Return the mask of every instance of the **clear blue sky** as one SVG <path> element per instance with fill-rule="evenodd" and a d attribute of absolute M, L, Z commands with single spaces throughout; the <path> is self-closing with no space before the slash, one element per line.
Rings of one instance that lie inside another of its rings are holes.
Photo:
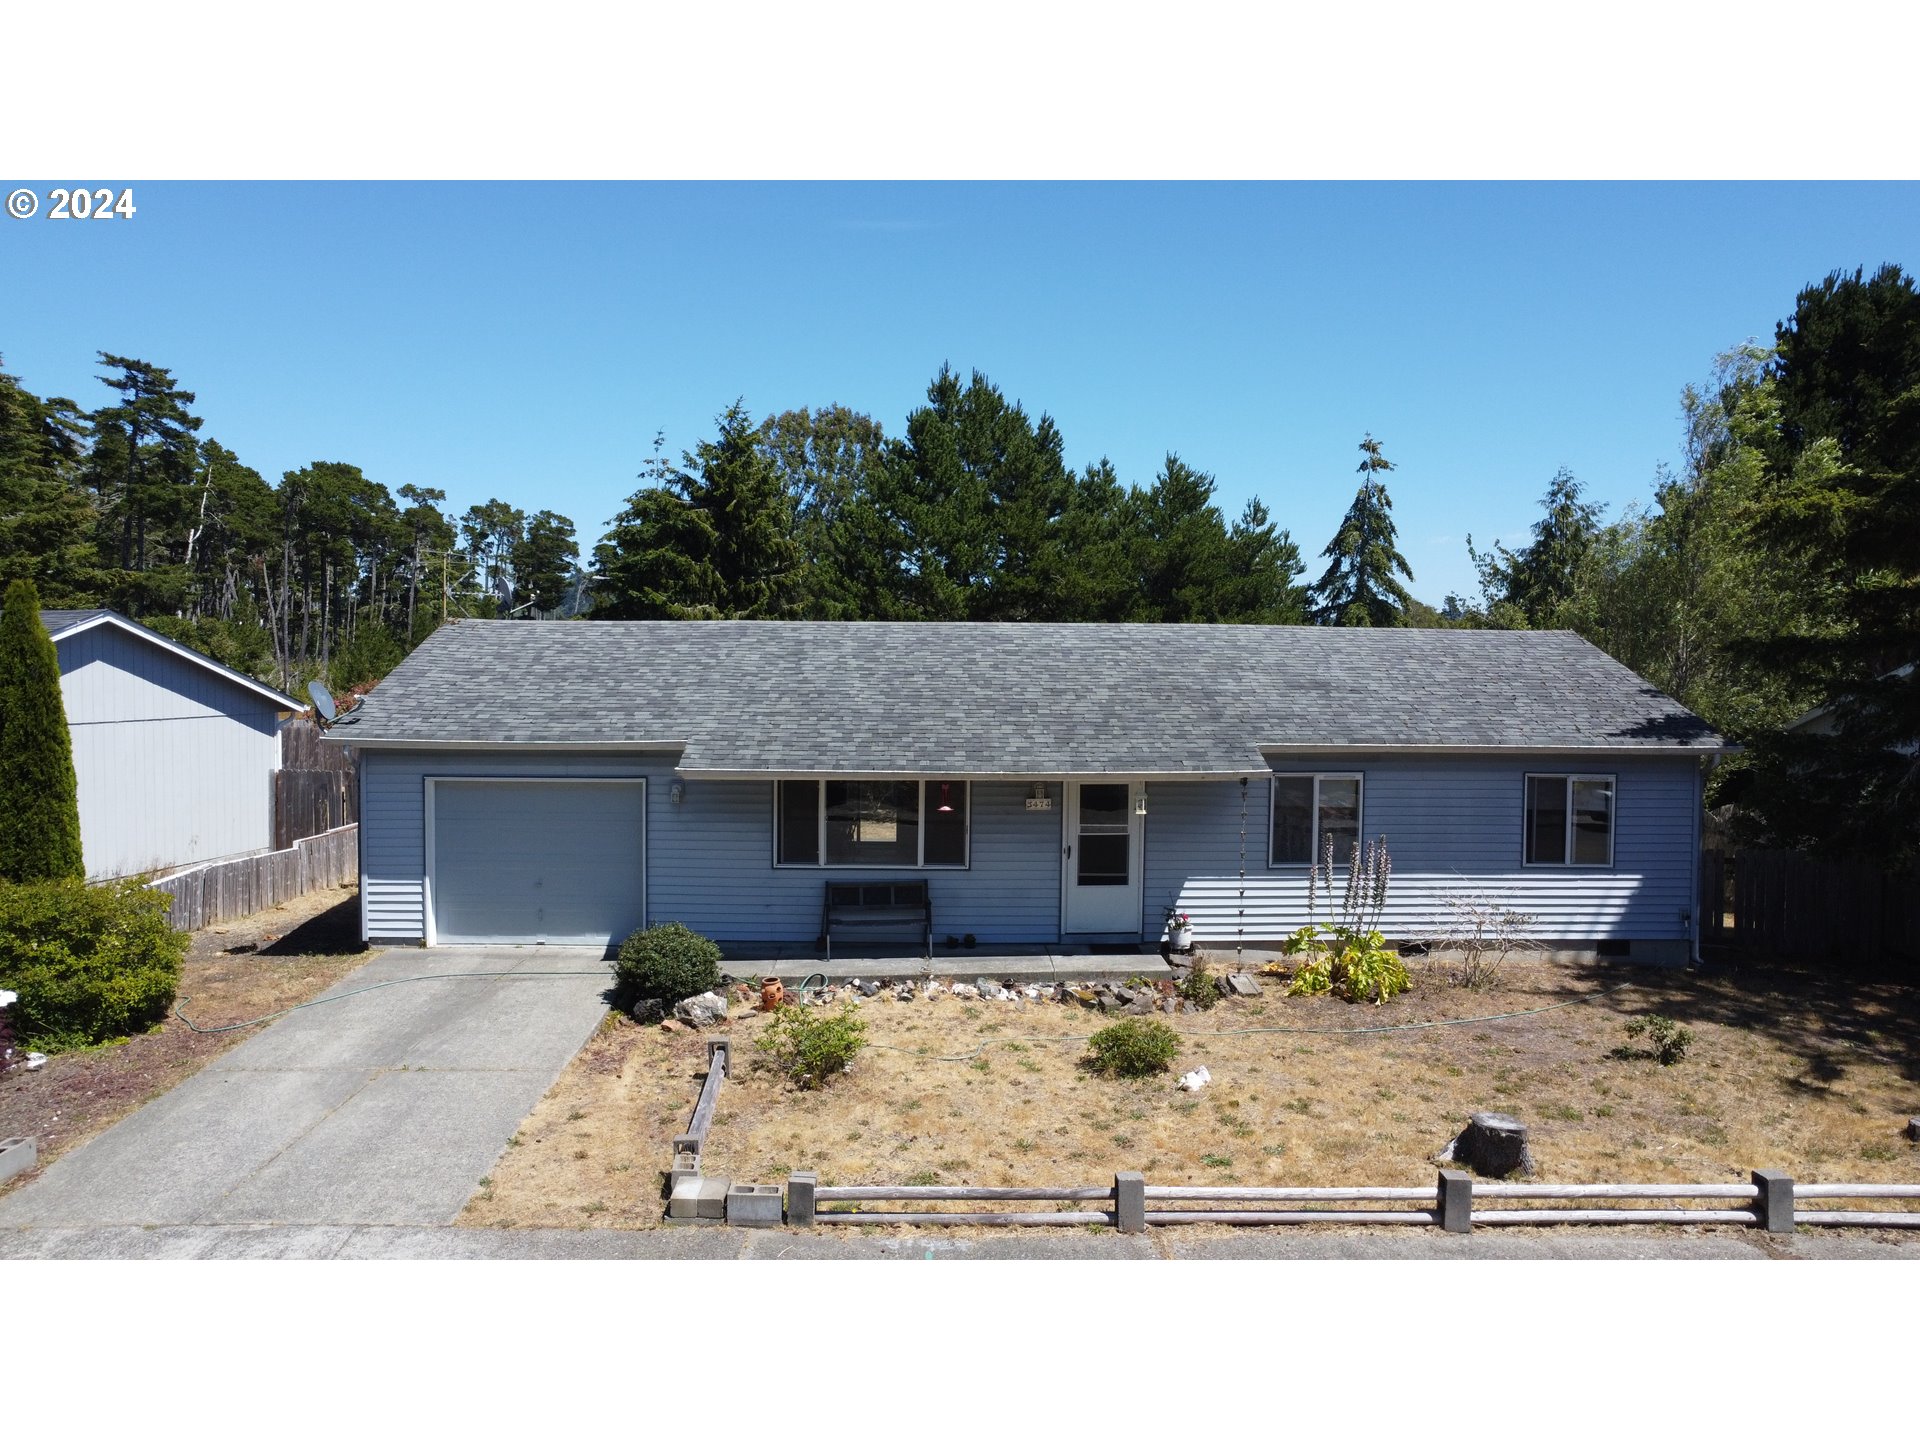
<path fill-rule="evenodd" d="M 1420 597 L 1473 592 L 1463 538 L 1522 537 L 1555 468 L 1568 465 L 1613 512 L 1648 495 L 1657 462 L 1678 455 L 1678 392 L 1730 344 L 1770 336 L 1800 287 L 1841 266 L 1920 265 L 1920 184 L 857 184 L 141 184 L 132 222 L 0 221 L 0 357 L 34 391 L 100 404 L 93 352 L 103 349 L 164 364 L 197 396 L 204 429 L 269 478 L 315 459 L 348 461 L 393 489 L 406 482 L 445 488 L 455 509 L 491 497 L 571 515 L 588 547 L 623 501 L 658 429 L 677 452 L 738 395 L 754 413 L 841 401 L 898 430 L 941 362 L 983 371 L 1010 396 L 1056 418 L 1075 469 L 1105 454 L 1129 481 L 1147 483 L 1169 449 L 1217 477 L 1224 510 L 1258 493 L 1314 562 L 1353 494 L 1361 433 L 1372 430 L 1397 466 L 1389 487 Z"/>

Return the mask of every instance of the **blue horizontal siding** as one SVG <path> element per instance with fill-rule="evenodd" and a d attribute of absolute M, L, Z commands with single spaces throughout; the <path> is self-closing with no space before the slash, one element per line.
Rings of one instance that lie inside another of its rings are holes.
<path fill-rule="evenodd" d="M 1442 897 L 1472 893 L 1537 917 L 1534 933 L 1542 939 L 1678 939 L 1687 937 L 1696 865 L 1693 835 L 1696 772 L 1691 759 L 1630 759 L 1573 765 L 1558 759 L 1518 760 L 1461 758 L 1318 761 L 1326 770 L 1363 773 L 1364 828 L 1369 839 L 1385 836 L 1393 867 L 1383 927 L 1395 939 L 1435 935 L 1453 918 Z M 1263 775 L 1248 786 L 1245 882 L 1241 881 L 1241 789 L 1236 783 L 1154 783 L 1145 863 L 1149 917 L 1174 904 L 1193 916 L 1198 939 L 1221 942 L 1282 937 L 1309 920 L 1305 868 L 1268 868 L 1269 788 Z M 1524 774 L 1577 772 L 1617 775 L 1615 863 L 1603 869 L 1525 866 L 1522 862 Z M 1308 771 L 1315 762 L 1276 761 L 1274 772 Z"/>
<path fill-rule="evenodd" d="M 671 757 L 526 756 L 507 753 L 429 755 L 362 750 L 362 891 L 366 932 L 371 939 L 419 939 L 425 934 L 424 780 L 430 776 L 644 776 L 652 781 L 647 790 L 647 908 L 649 924 L 675 920 L 720 940 L 810 940 L 818 931 L 826 880 L 926 878 L 937 935 L 972 933 L 982 942 L 1047 942 L 1059 936 L 1060 811 L 1026 811 L 1024 784 L 978 782 L 972 787 L 972 867 L 965 869 L 784 868 L 773 865 L 771 783 L 687 780 L 684 803 L 675 807 L 668 798 L 673 772 Z"/>
<path fill-rule="evenodd" d="M 672 756 L 530 756 L 506 752 L 436 756 L 362 751 L 363 904 L 370 938 L 407 939 L 423 936 L 424 778 L 429 775 L 645 776 L 647 790 L 648 922 L 677 920 L 720 940 L 800 941 L 816 935 L 826 879 L 926 878 L 932 896 L 936 937 L 971 932 L 984 943 L 1050 943 L 1060 938 L 1061 786 L 1053 780 L 1054 810 L 1026 811 L 1024 781 L 975 783 L 969 870 L 778 868 L 772 862 L 772 784 L 765 782 L 687 780 L 684 804 L 671 804 Z M 1417 760 L 1362 757 L 1323 768 L 1363 772 L 1366 834 L 1387 837 L 1394 866 L 1385 926 L 1398 939 L 1431 934 L 1449 919 L 1442 896 L 1473 891 L 1538 917 L 1538 936 L 1564 940 L 1685 938 L 1693 899 L 1695 772 L 1692 760 L 1635 758 L 1578 767 L 1547 760 L 1452 758 Z M 1246 878 L 1241 880 L 1241 789 L 1235 782 L 1153 782 L 1145 840 L 1145 932 L 1155 938 L 1166 906 L 1191 912 L 1202 941 L 1278 939 L 1308 920 L 1304 871 L 1266 866 L 1269 797 L 1264 775 L 1247 787 Z M 1523 775 L 1574 768 L 1618 775 L 1615 864 L 1607 869 L 1528 868 L 1521 865 Z M 1275 762 L 1275 770 L 1312 768 Z"/>

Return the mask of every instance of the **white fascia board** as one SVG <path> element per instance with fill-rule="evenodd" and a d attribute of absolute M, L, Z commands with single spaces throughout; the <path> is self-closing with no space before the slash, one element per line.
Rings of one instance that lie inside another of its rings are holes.
<path fill-rule="evenodd" d="M 455 752 L 495 751 L 559 753 L 563 752 L 671 752 L 685 749 L 686 742 L 653 740 L 579 741 L 435 740 L 370 737 L 356 735 L 350 723 L 335 723 L 322 734 L 323 741 L 349 746 L 359 750 L 432 751 Z"/>
<path fill-rule="evenodd" d="M 679 766 L 677 772 L 688 778 L 705 780 L 750 781 L 827 779 L 840 780 L 944 779 L 1023 782 L 1040 781 L 1234 781 L 1264 773 L 1264 767 L 1258 764 L 1235 770 L 1180 770 L 1176 771 L 1039 769 L 1014 771 L 986 771 L 957 767 L 937 769 L 921 768 L 879 770 L 865 769 L 803 769 L 781 768 L 738 769 Z"/>
<path fill-rule="evenodd" d="M 1263 755 L 1336 756 L 1355 757 L 1368 754 L 1496 757 L 1557 756 L 1571 757 L 1594 756 L 1697 756 L 1733 753 L 1740 748 L 1722 741 L 1709 744 L 1670 745 L 1630 744 L 1575 746 L 1475 745 L 1420 744 L 1308 745 L 1263 742 L 1259 747 Z"/>
<path fill-rule="evenodd" d="M 173 654 L 276 703 L 278 708 L 302 712 L 309 710 L 310 706 L 170 639 L 117 613 L 107 612 L 65 629 L 50 637 L 55 644 L 104 624 L 111 625 Z"/>

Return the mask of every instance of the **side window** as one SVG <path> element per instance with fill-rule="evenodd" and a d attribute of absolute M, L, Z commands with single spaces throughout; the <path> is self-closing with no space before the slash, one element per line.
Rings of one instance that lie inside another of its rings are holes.
<path fill-rule="evenodd" d="M 1615 777 L 1592 775 L 1535 775 L 1525 777 L 1524 860 L 1529 865 L 1606 867 L 1613 863 Z"/>
<path fill-rule="evenodd" d="M 1360 836 L 1362 821 L 1363 779 L 1358 773 L 1275 775 L 1271 784 L 1269 866 L 1306 865 L 1320 858 L 1331 840 L 1335 865 L 1346 865 Z"/>

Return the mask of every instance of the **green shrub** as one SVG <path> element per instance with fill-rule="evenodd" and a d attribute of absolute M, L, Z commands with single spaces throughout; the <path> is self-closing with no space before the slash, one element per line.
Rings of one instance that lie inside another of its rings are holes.
<path fill-rule="evenodd" d="M 37 593 L 31 581 L 18 578 L 8 588 L 0 619 L 0 879 L 26 883 L 85 876 L 70 732 L 64 710 L 57 651 L 39 617 Z"/>
<path fill-rule="evenodd" d="M 1181 1047 L 1179 1036 L 1172 1028 L 1159 1020 L 1143 1017 L 1129 1017 L 1101 1029 L 1089 1039 L 1087 1063 L 1097 1073 L 1125 1078 L 1139 1078 L 1167 1071 Z"/>
<path fill-rule="evenodd" d="M 1621 1048 L 1633 1058 L 1648 1057 L 1655 1059 L 1663 1066 L 1669 1066 L 1680 1062 L 1684 1058 L 1693 1038 L 1691 1030 L 1662 1015 L 1656 1014 L 1627 1021 L 1624 1029 L 1631 1039 L 1646 1034 L 1651 1048 L 1647 1052 L 1630 1051 L 1628 1046 Z"/>
<path fill-rule="evenodd" d="M 1198 1009 L 1204 1010 L 1212 1008 L 1218 1001 L 1220 996 L 1216 982 L 1204 959 L 1195 955 L 1190 969 L 1178 987 L 1180 996 Z"/>
<path fill-rule="evenodd" d="M 172 898 L 129 879 L 91 887 L 78 879 L 15 884 L 0 882 L 0 988 L 16 991 L 20 999 L 9 1011 L 18 1042 L 49 1052 L 87 1046 L 148 1029 L 163 1020 L 176 992 L 190 936 L 167 926 L 166 913 Z"/>
<path fill-rule="evenodd" d="M 802 1089 L 820 1089 L 831 1076 L 845 1071 L 865 1044 L 866 1024 L 850 1003 L 831 1011 L 798 1005 L 782 1006 L 755 1042 L 756 1049 L 771 1055 L 776 1068 Z"/>
<path fill-rule="evenodd" d="M 624 1009 L 641 1000 L 656 1000 L 668 1005 L 719 987 L 721 951 L 712 941 L 677 922 L 667 922 L 633 934 L 621 946 L 615 966 L 617 1003 Z"/>
<path fill-rule="evenodd" d="M 1411 977 L 1397 951 L 1389 948 L 1378 930 L 1357 931 L 1342 927 L 1333 927 L 1324 932 L 1333 948 L 1321 951 L 1300 965 L 1288 990 L 1289 995 L 1336 994 L 1348 1002 L 1380 1004 L 1412 988 Z"/>

